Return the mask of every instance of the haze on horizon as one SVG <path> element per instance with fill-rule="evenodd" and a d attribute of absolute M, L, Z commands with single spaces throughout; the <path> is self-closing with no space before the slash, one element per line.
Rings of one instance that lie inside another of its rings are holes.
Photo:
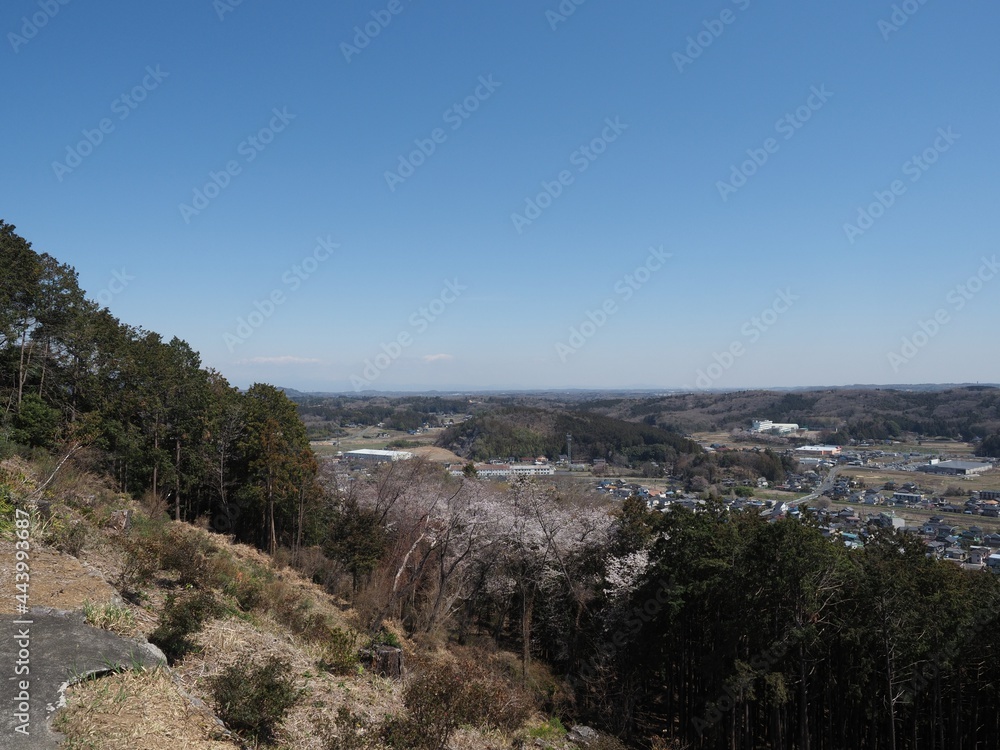
<path fill-rule="evenodd" d="M 722 0 L 685 7 L 641 0 L 626 7 L 599 1 L 434 5 L 392 0 L 333 6 L 310 0 L 291 8 L 258 0 L 207 0 L 175 6 L 118 6 L 14 0 L 4 9 L 1 82 L 23 113 L 7 119 L 0 215 L 35 246 L 78 268 L 82 286 L 123 321 L 186 340 L 237 386 L 264 381 L 305 391 L 526 389 L 745 388 L 814 385 L 994 382 L 1000 363 L 994 330 L 1000 307 L 995 178 L 1000 62 L 993 42 L 1000 6 L 848 1 L 824 8 L 783 0 Z"/>

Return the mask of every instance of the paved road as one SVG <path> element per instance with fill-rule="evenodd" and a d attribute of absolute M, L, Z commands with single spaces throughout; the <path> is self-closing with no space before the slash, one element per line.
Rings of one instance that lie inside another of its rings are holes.
<path fill-rule="evenodd" d="M 829 471 L 827 475 L 818 487 L 810 494 L 801 498 L 787 503 L 791 507 L 804 503 L 812 502 L 822 496 L 824 492 L 833 488 L 837 475 L 844 467 L 840 466 L 835 466 Z"/>
<path fill-rule="evenodd" d="M 67 686 L 86 675 L 120 666 L 131 666 L 135 660 L 149 667 L 160 662 L 146 646 L 87 625 L 81 613 L 36 609 L 29 615 L 0 615 L 0 696 L 3 715 L 0 724 L 0 750 L 47 750 L 58 747 L 60 737 L 48 727 L 54 711 L 61 704 Z M 18 715 L 23 707 L 28 709 L 28 723 L 25 729 L 23 717 Z M 27 690 L 22 689 L 21 681 L 28 681 Z"/>

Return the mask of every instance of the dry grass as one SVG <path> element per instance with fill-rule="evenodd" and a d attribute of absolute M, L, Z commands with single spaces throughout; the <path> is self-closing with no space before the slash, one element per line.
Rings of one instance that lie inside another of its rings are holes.
<path fill-rule="evenodd" d="M 112 601 L 118 597 L 118 592 L 94 569 L 77 559 L 52 549 L 32 544 L 30 561 L 30 573 L 29 606 L 51 607 L 59 609 L 72 610 L 81 609 L 85 601 Z M 0 569 L 0 590 L 14 592 L 14 566 L 6 562 L 14 560 L 15 547 L 13 541 L 0 541 L 0 559 L 6 561 Z M 0 597 L 0 613 L 12 613 L 17 602 L 10 596 Z"/>
<path fill-rule="evenodd" d="M 287 628 L 268 615 L 260 615 L 253 624 L 238 618 L 212 621 L 195 637 L 201 652 L 190 654 L 174 669 L 182 684 L 190 693 L 202 696 L 208 703 L 207 680 L 235 663 L 261 662 L 272 656 L 280 658 L 289 664 L 297 686 L 306 690 L 304 698 L 290 711 L 277 735 L 278 745 L 312 750 L 322 750 L 323 744 L 319 735 L 324 728 L 334 726 L 338 707 L 345 705 L 368 718 L 378 721 L 397 712 L 401 703 L 401 686 L 397 683 L 367 673 L 346 677 L 323 672 L 316 667 L 321 655 L 321 647 L 317 644 L 303 643 L 289 634 Z"/>
<path fill-rule="evenodd" d="M 240 747 L 224 737 L 220 728 L 207 711 L 196 708 L 181 693 L 165 670 L 158 669 L 150 671 L 128 671 L 82 682 L 67 690 L 67 707 L 57 715 L 53 726 L 66 736 L 65 747 L 69 750 L 84 748 L 95 750 L 161 750 L 168 748 L 195 750 L 222 750 Z"/>
<path fill-rule="evenodd" d="M 108 580 L 116 580 L 122 570 L 122 539 L 131 538 L 160 562 L 163 545 L 190 550 L 204 570 L 204 581 L 235 615 L 207 622 L 194 639 L 200 650 L 184 657 L 172 670 L 160 669 L 149 672 L 124 672 L 82 682 L 68 690 L 67 707 L 56 715 L 56 728 L 67 736 L 65 747 L 104 750 L 179 748 L 231 748 L 240 746 L 221 729 L 214 717 L 208 680 L 233 664 L 259 664 L 272 655 L 284 660 L 303 696 L 287 715 L 277 733 L 275 746 L 323 750 L 342 706 L 376 726 L 403 712 L 403 683 L 362 672 L 337 676 L 321 669 L 332 629 L 351 630 L 354 613 L 316 584 L 251 547 L 186 524 L 141 522 L 128 533 L 106 527 L 99 487 L 89 484 L 77 501 L 85 509 L 79 519 L 88 525 L 88 541 L 80 560 L 41 546 L 33 546 L 31 603 L 83 611 L 91 624 L 125 636 L 147 636 L 155 628 L 167 594 L 178 589 L 182 574 L 199 576 L 200 567 L 156 571 L 142 588 L 142 607 L 123 601 Z M 510 738 L 464 728 L 455 738 L 455 750 L 487 750 L 510 746 Z M 239 612 L 231 583 L 252 579 L 259 582 L 262 596 L 245 612 Z M 402 643 L 409 664 L 419 650 L 393 623 L 386 624 Z M 25 475 L 21 481 L 30 483 L 25 466 L 6 464 L 7 477 Z M 0 586 L 9 571 L 0 569 Z M 0 541 L 0 556 L 10 543 Z"/>
<path fill-rule="evenodd" d="M 88 600 L 83 603 L 83 611 L 86 621 L 92 626 L 103 629 L 124 637 L 134 637 L 137 633 L 136 619 L 132 609 L 125 605 L 108 602 L 95 604 Z"/>

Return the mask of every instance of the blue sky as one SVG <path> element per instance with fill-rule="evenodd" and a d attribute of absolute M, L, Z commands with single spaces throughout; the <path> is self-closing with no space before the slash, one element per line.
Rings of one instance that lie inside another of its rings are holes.
<path fill-rule="evenodd" d="M 598 387 L 747 387 L 866 383 L 995 381 L 1000 361 L 995 325 L 1000 309 L 996 196 L 1000 6 L 965 2 L 878 2 L 804 3 L 791 0 L 697 2 L 503 2 L 394 0 L 346 3 L 198 0 L 167 4 L 8 0 L 0 17 L 0 79 L 6 93 L 0 211 L 35 247 L 77 267 L 83 286 L 123 321 L 185 339 L 238 386 L 264 381 L 306 390 Z"/>

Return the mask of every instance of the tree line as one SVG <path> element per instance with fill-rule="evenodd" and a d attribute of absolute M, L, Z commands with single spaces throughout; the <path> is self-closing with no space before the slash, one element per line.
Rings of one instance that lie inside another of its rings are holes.
<path fill-rule="evenodd" d="M 612 507 L 568 490 L 521 480 L 510 487 L 445 475 L 430 465 L 407 461 L 350 483 L 335 497 L 325 555 L 351 572 L 349 596 L 367 623 L 396 619 L 411 634 L 432 634 L 464 643 L 487 641 L 518 654 L 524 681 L 530 684 L 533 664 L 541 661 L 563 679 L 564 690 L 554 686 L 545 710 L 612 730 L 635 746 L 656 747 L 743 750 L 754 748 L 920 750 L 997 747 L 1000 739 L 1000 577 L 927 557 L 924 543 L 900 532 L 872 530 L 872 541 L 856 551 L 825 535 L 811 515 L 771 522 L 754 511 L 732 511 L 710 500 L 704 511 L 650 511 L 638 497 Z"/>
<path fill-rule="evenodd" d="M 853 551 L 825 537 L 812 521 L 782 520 L 771 524 L 754 512 L 729 513 L 721 506 L 710 506 L 707 512 L 650 513 L 635 501 L 619 517 L 603 567 L 603 586 L 578 634 L 580 659 L 552 656 L 572 678 L 582 710 L 630 737 L 666 737 L 683 747 L 732 750 L 765 747 L 821 750 L 847 747 L 888 749 L 983 748 L 1000 746 L 1000 578 L 927 557 L 923 543 L 899 532 L 880 532 L 861 550 Z"/>
<path fill-rule="evenodd" d="M 176 520 L 209 518 L 214 527 L 268 549 L 303 542 L 303 508 L 317 499 L 316 464 L 294 404 L 273 386 L 258 383 L 243 393 L 229 384 L 219 372 L 201 367 L 200 356 L 178 337 L 165 342 L 157 333 L 122 323 L 82 292 L 74 269 L 45 253 L 39 253 L 8 224 L 0 220 L 0 266 L 5 270 L 0 302 L 0 449 L 5 454 L 21 449 L 75 451 L 85 449 L 97 468 L 111 476 L 121 491 L 164 499 Z"/>
<path fill-rule="evenodd" d="M 573 412 L 516 406 L 499 406 L 445 431 L 438 444 L 474 459 L 481 460 L 500 457 L 545 456 L 553 459 L 567 452 L 566 434 L 572 434 L 573 458 L 585 461 L 600 458 L 622 465 L 652 461 L 668 464 L 681 455 L 701 453 L 700 445 L 678 434 L 653 425 L 622 420 L 583 410 Z"/>

